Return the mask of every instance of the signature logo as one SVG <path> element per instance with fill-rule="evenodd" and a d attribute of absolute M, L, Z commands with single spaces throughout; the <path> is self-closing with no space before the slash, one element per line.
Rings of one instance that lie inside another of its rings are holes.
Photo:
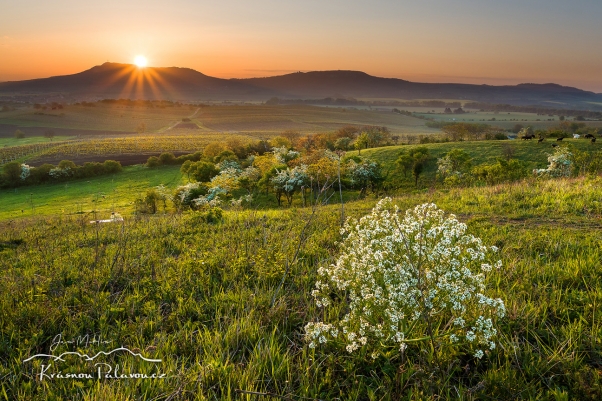
<path fill-rule="evenodd" d="M 51 363 L 42 363 L 39 371 L 36 375 L 39 381 L 58 379 L 95 379 L 99 380 L 108 379 L 163 379 L 167 377 L 167 373 L 161 373 L 157 367 L 156 373 L 128 372 L 122 370 L 118 364 L 112 365 L 102 361 L 103 358 L 115 354 L 122 353 L 133 357 L 145 362 L 156 364 L 161 363 L 163 359 L 146 358 L 137 347 L 132 349 L 123 346 L 107 351 L 102 350 L 95 352 L 66 351 L 57 355 L 53 352 L 62 346 L 80 348 L 109 344 L 113 341 L 104 340 L 98 336 L 80 336 L 71 340 L 64 340 L 61 333 L 54 337 L 48 353 L 40 353 L 24 359 L 23 363 L 31 362 L 37 359 L 49 359 Z M 92 362 L 97 362 L 92 365 L 88 364 L 87 370 L 64 372 L 58 368 L 57 362 L 66 363 L 69 356 L 77 357 L 75 361 Z M 155 350 L 155 346 L 150 346 L 146 350 Z"/>

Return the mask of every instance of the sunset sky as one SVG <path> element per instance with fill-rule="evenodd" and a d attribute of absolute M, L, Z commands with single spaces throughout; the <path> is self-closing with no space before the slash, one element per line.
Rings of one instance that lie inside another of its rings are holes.
<path fill-rule="evenodd" d="M 454 0 L 370 0 L 315 0 L 293 1 L 286 0 L 220 1 L 190 0 L 101 1 L 61 0 L 46 1 L 20 0 L 16 1 L 0 0 L 0 81 L 15 80 L 76 73 L 107 61 L 132 63 L 136 55 L 145 55 L 150 66 L 176 66 L 193 68 L 205 74 L 218 77 L 249 77 L 279 75 L 296 71 L 343 69 L 364 71 L 372 75 L 426 82 L 455 82 L 501 84 L 556 82 L 602 93 L 602 0 Z"/>

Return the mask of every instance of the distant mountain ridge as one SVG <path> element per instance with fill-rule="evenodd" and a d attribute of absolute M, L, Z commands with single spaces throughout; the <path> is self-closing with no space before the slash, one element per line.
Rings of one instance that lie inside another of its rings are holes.
<path fill-rule="evenodd" d="M 241 79 L 224 79 L 211 77 L 189 68 L 171 67 L 148 67 L 141 69 L 133 65 L 108 62 L 76 74 L 35 79 L 0 83 L 0 93 L 22 94 L 27 93 L 37 94 L 60 93 L 75 97 L 150 99 L 193 100 L 266 100 L 272 97 L 295 99 L 328 97 L 412 99 L 463 99 L 491 103 L 504 103 L 516 105 L 548 105 L 574 107 L 597 109 L 595 103 L 602 102 L 602 95 L 576 88 L 551 83 L 547 84 L 528 83 L 502 86 L 448 83 L 420 83 L 394 78 L 375 77 L 360 71 L 345 70 L 301 72 L 269 77 Z"/>

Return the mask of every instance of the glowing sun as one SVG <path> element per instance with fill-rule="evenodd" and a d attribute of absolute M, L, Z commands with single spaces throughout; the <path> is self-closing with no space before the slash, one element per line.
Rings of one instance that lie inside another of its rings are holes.
<path fill-rule="evenodd" d="M 147 58 L 142 55 L 137 55 L 134 60 L 134 64 L 141 68 L 147 66 Z"/>

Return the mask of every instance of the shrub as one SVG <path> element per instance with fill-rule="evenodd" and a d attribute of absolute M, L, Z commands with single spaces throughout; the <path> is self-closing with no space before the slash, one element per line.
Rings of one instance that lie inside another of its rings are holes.
<path fill-rule="evenodd" d="M 199 223 L 203 222 L 205 223 L 214 224 L 222 221 L 223 215 L 223 210 L 218 207 L 212 207 L 203 211 L 197 212 L 193 215 L 192 222 L 195 223 Z"/>
<path fill-rule="evenodd" d="M 18 161 L 14 161 L 8 163 L 3 166 L 3 172 L 4 178 L 9 185 L 18 185 L 21 180 L 22 169 L 21 168 L 21 163 L 17 162 Z"/>
<path fill-rule="evenodd" d="M 194 208 L 196 206 L 191 202 L 195 199 L 207 194 L 209 189 L 207 185 L 198 182 L 196 183 L 190 183 L 186 185 L 178 187 L 175 191 L 172 198 L 176 209 L 181 210 L 190 207 Z"/>
<path fill-rule="evenodd" d="M 528 171 L 525 165 L 525 163 L 515 159 L 507 160 L 498 158 L 497 163 L 491 164 L 484 164 L 474 167 L 471 171 L 472 179 L 485 181 L 489 185 L 494 185 L 504 182 L 515 181 L 525 177 L 528 175 Z"/>
<path fill-rule="evenodd" d="M 162 165 L 172 165 L 177 163 L 177 161 L 173 153 L 172 153 L 164 152 L 166 153 L 162 153 L 159 157 L 159 160 Z"/>
<path fill-rule="evenodd" d="M 392 205 L 391 199 L 387 198 L 380 201 L 370 214 L 358 220 L 349 219 L 341 232 L 346 236 L 341 246 L 341 253 L 335 264 L 318 268 L 318 280 L 312 293 L 317 306 L 324 309 L 325 322 L 309 322 L 305 327 L 305 337 L 311 349 L 332 339 L 335 346 L 345 347 L 350 354 L 357 350 L 371 353 L 373 358 L 396 349 L 402 351 L 410 344 L 426 341 L 445 343 L 452 347 L 465 347 L 480 359 L 486 350 L 495 348 L 495 317 L 503 317 L 505 313 L 504 301 L 486 296 L 485 277 L 493 268 L 501 268 L 501 261 L 491 263 L 487 256 L 498 248 L 484 246 L 480 239 L 466 233 L 466 225 L 458 221 L 454 215 L 444 216 L 444 212 L 432 204 L 419 205 L 401 217 L 398 208 Z"/>
<path fill-rule="evenodd" d="M 225 150 L 225 145 L 219 142 L 212 142 L 205 146 L 203 150 L 203 155 L 208 158 L 213 159 L 223 151 Z"/>
<path fill-rule="evenodd" d="M 234 152 L 230 150 L 225 150 L 221 152 L 214 158 L 215 163 L 219 163 L 227 160 L 236 161 L 239 159 L 238 158 Z"/>
<path fill-rule="evenodd" d="M 204 182 L 208 182 L 220 172 L 213 163 L 204 161 L 200 161 L 190 165 L 188 173 L 191 177 L 197 181 Z"/>
<path fill-rule="evenodd" d="M 556 149 L 553 155 L 549 155 L 548 160 L 549 164 L 547 169 L 538 169 L 534 170 L 535 174 L 540 176 L 557 177 L 567 177 L 571 176 L 574 164 L 574 159 L 573 154 L 569 151 L 567 147 L 563 146 Z"/>
<path fill-rule="evenodd" d="M 49 181 L 51 177 L 49 173 L 56 167 L 51 164 L 44 164 L 40 166 L 32 168 L 29 180 L 29 182 L 36 183 L 43 183 Z"/>
<path fill-rule="evenodd" d="M 162 201 L 165 207 L 165 203 L 166 199 L 164 195 L 160 191 L 155 188 L 150 188 L 145 194 L 144 198 L 138 198 L 135 203 L 136 203 L 136 209 L 139 213 L 143 213 L 154 214 L 157 212 L 159 203 Z"/>
<path fill-rule="evenodd" d="M 146 165 L 146 167 L 152 168 L 157 167 L 161 165 L 159 158 L 155 156 L 152 156 L 148 158 Z"/>
<path fill-rule="evenodd" d="M 60 161 L 57 167 L 64 170 L 68 169 L 73 170 L 74 170 L 77 168 L 76 164 L 72 161 L 68 160 L 63 160 L 61 161 Z"/>
<path fill-rule="evenodd" d="M 83 177 L 91 177 L 98 176 L 104 173 L 105 171 L 103 164 L 96 162 L 86 162 L 83 166 L 78 169 L 78 176 Z"/>
<path fill-rule="evenodd" d="M 122 167 L 120 163 L 120 162 L 112 160 L 106 160 L 103 164 L 104 169 L 105 173 L 111 174 L 114 173 L 121 172 L 123 168 Z"/>

